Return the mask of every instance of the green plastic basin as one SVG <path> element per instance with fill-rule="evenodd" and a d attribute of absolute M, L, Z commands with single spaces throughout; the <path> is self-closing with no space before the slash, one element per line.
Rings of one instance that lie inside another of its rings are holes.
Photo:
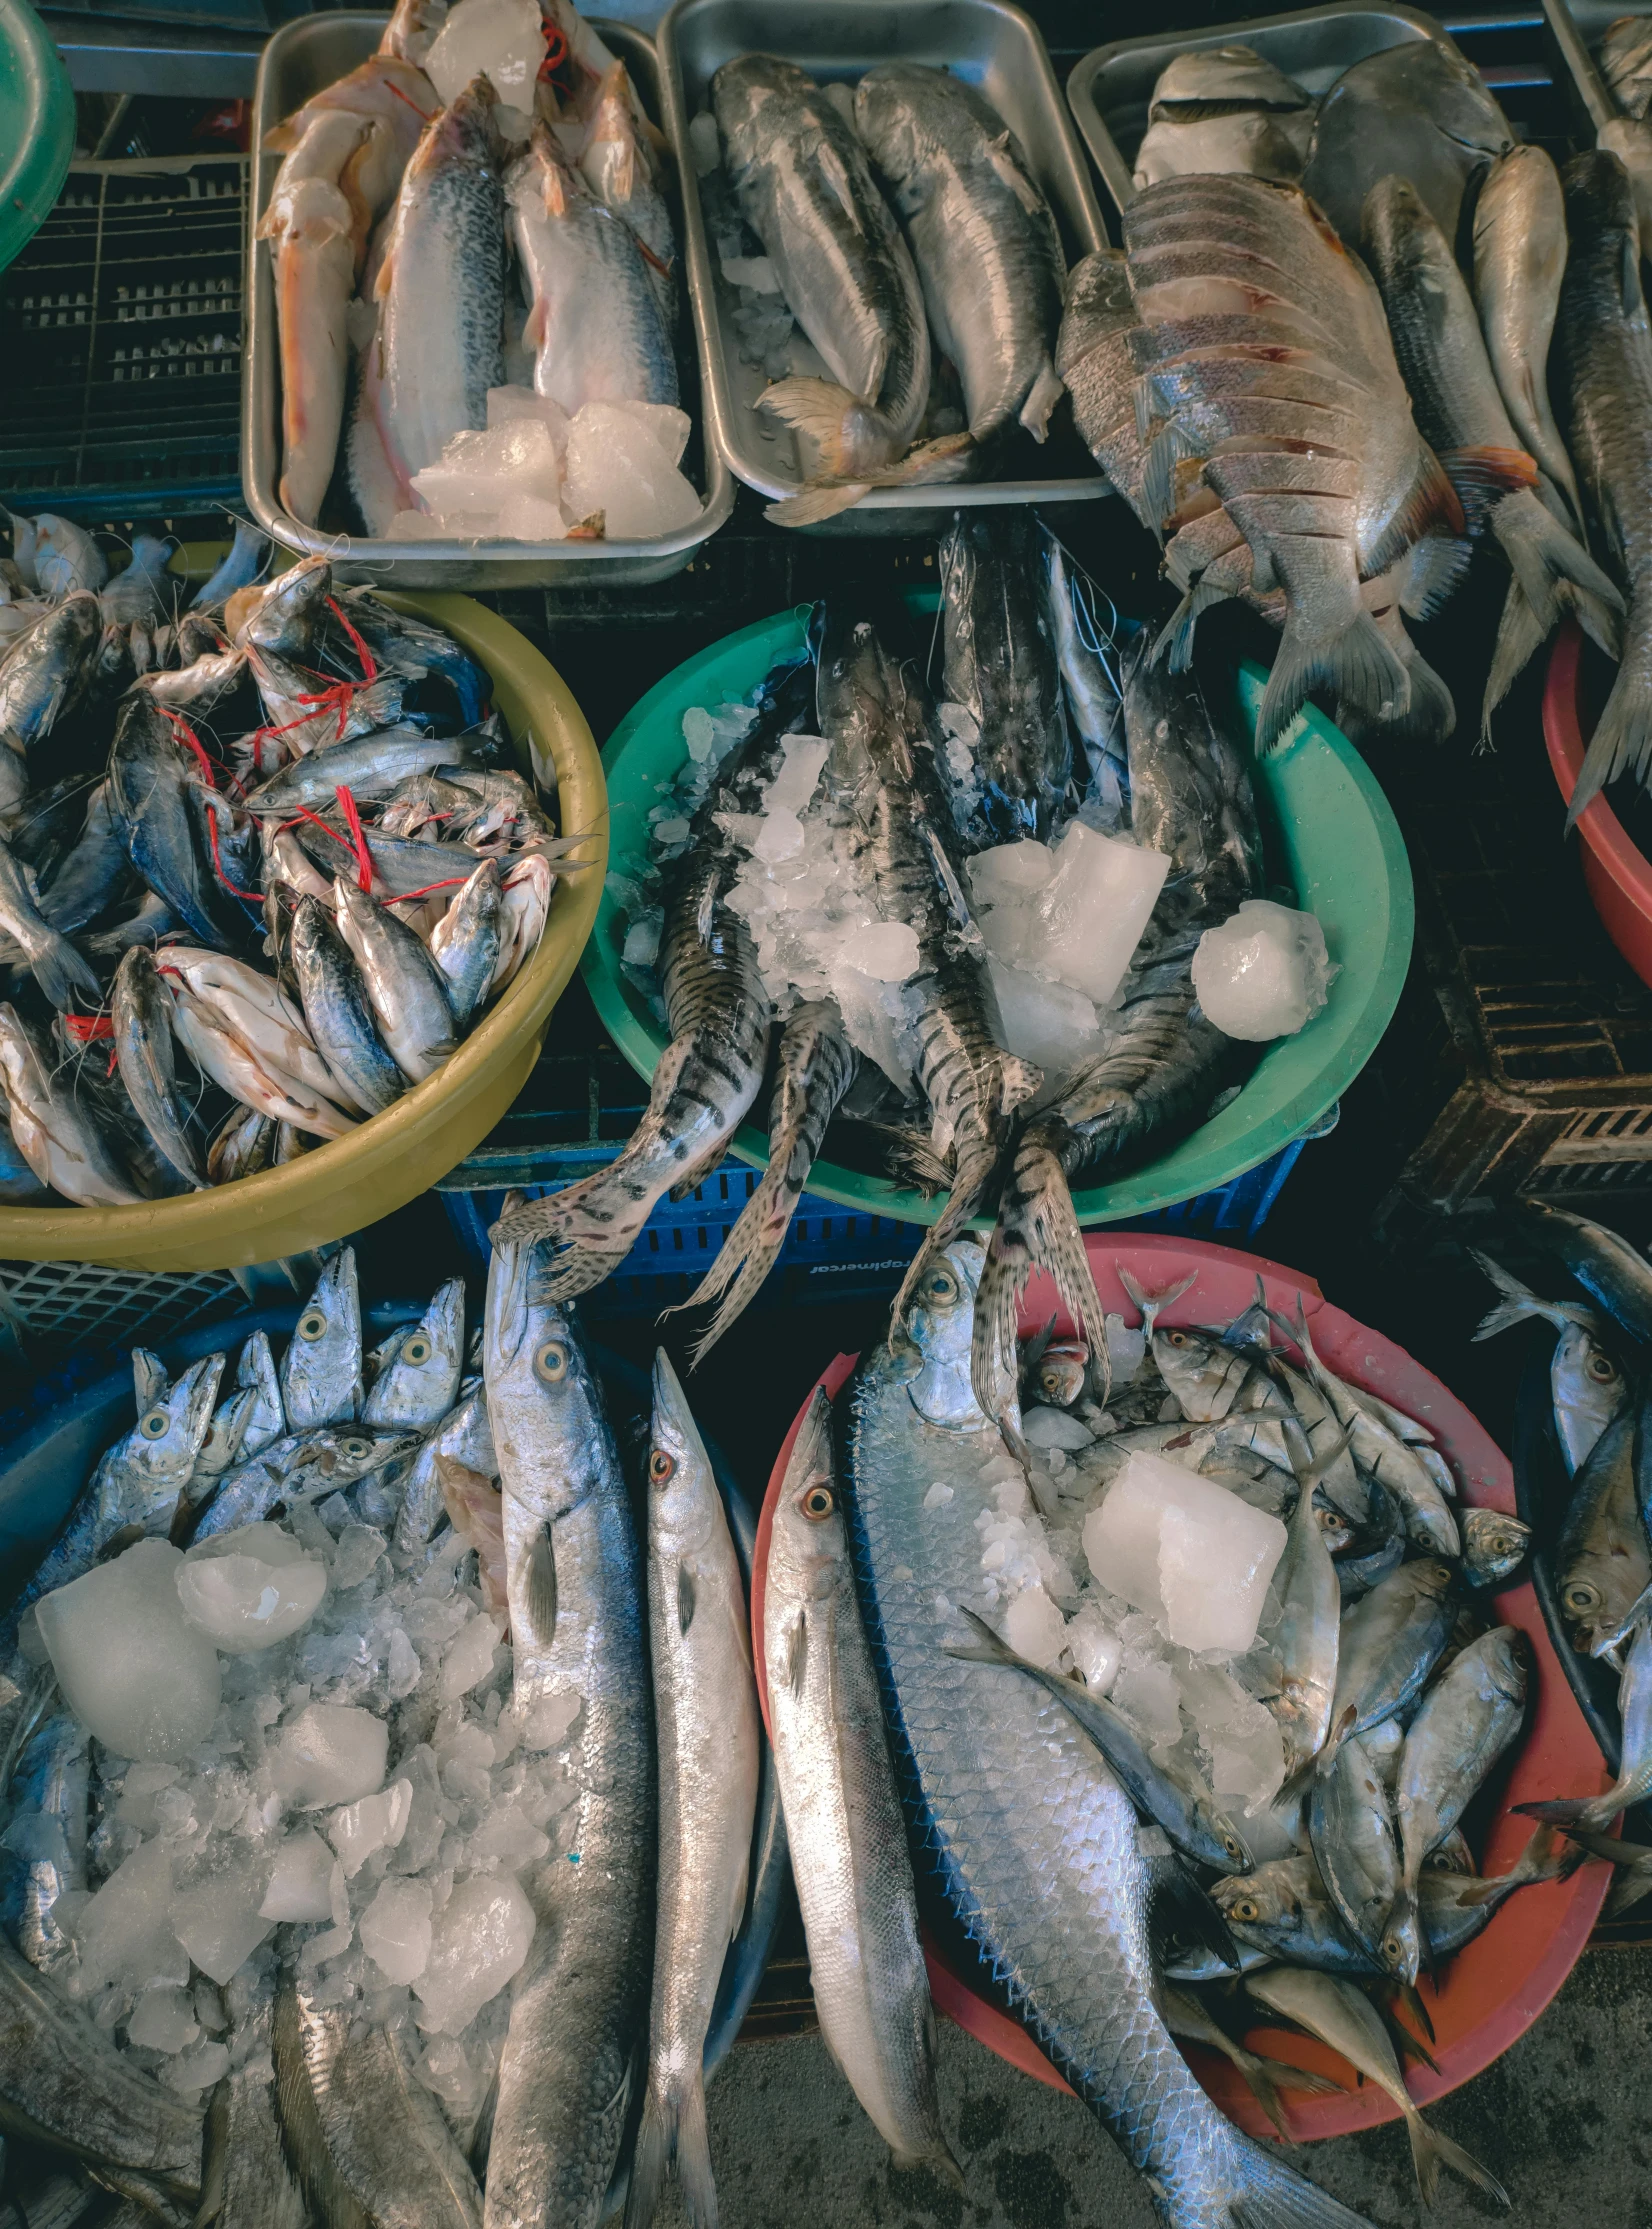
<path fill-rule="evenodd" d="M 72 158 L 75 127 L 74 97 L 64 65 L 41 20 L 26 0 L 0 0 L 0 270 L 10 264 L 55 204 Z"/>
<path fill-rule="evenodd" d="M 1129 1174 L 1074 1192 L 1081 1223 L 1110 1223 L 1144 1215 L 1221 1187 L 1278 1152 L 1328 1111 L 1371 1056 L 1395 1010 L 1409 961 L 1414 927 L 1413 885 L 1403 840 L 1388 804 L 1363 760 L 1339 730 L 1311 709 L 1299 738 L 1255 767 L 1272 881 L 1289 883 L 1323 926 L 1331 958 L 1339 965 L 1326 1008 L 1295 1036 L 1271 1044 L 1237 1097 L 1205 1124 Z M 745 699 L 779 659 L 802 650 L 807 611 L 799 608 L 745 628 L 684 662 L 644 696 L 616 729 L 603 753 L 612 825 L 611 860 L 617 873 L 647 856 L 649 813 L 686 759 L 683 712 Z M 620 1050 L 641 1075 L 650 1078 L 666 1041 L 649 1003 L 625 977 L 620 961 L 626 926 L 612 893 L 606 890 L 581 965 L 600 1017 Z M 838 1204 L 913 1222 L 934 1221 L 941 1202 L 823 1158 L 813 1166 L 807 1189 Z M 1266 681 L 1264 669 L 1247 663 L 1237 674 L 1238 706 L 1252 734 Z M 733 1152 L 756 1166 L 767 1164 L 767 1136 L 748 1123 L 734 1137 Z"/>

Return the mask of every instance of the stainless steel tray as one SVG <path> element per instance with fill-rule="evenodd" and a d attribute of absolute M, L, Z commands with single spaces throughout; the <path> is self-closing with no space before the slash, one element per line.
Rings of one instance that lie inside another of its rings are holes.
<path fill-rule="evenodd" d="M 639 585 L 661 581 L 686 567 L 695 549 L 727 521 L 733 507 L 736 484 L 697 412 L 706 503 L 698 521 L 670 535 L 638 541 L 525 543 L 418 540 L 411 543 L 343 535 L 299 525 L 279 503 L 279 365 L 272 258 L 267 241 L 250 240 L 242 408 L 242 474 L 246 500 L 256 521 L 283 545 L 299 552 L 328 554 L 343 579 L 448 590 L 531 585 L 566 587 Z M 281 158 L 262 149 L 266 133 L 318 89 L 351 70 L 376 49 L 388 16 L 364 12 L 326 12 L 295 19 L 272 35 L 260 64 L 252 117 L 254 219 L 263 215 Z M 659 116 L 658 68 L 652 41 L 627 25 L 593 17 L 603 39 L 624 60 L 650 113 Z"/>
<path fill-rule="evenodd" d="M 795 436 L 753 407 L 768 379 L 741 357 L 732 315 L 735 300 L 708 242 L 688 128 L 690 118 L 708 107 L 710 78 L 723 63 L 746 52 L 767 52 L 791 59 L 822 81 L 855 80 L 877 61 L 898 57 L 947 67 L 980 88 L 1016 135 L 1056 216 L 1069 264 L 1106 243 L 1101 213 L 1041 36 L 1029 17 L 1003 0 L 818 0 L 806 7 L 783 0 L 676 0 L 658 30 L 662 103 L 682 175 L 688 282 L 698 333 L 709 435 L 738 479 L 772 499 L 794 494 L 803 482 Z M 1033 502 L 1044 506 L 1096 498 L 1110 491 L 1071 433 L 1064 469 L 1047 477 L 1022 477 L 948 487 L 939 502 L 935 491 L 881 489 L 812 531 L 828 535 L 939 533 L 958 507 Z"/>
<path fill-rule="evenodd" d="M 1134 198 L 1133 163 L 1145 132 L 1151 92 L 1162 70 L 1179 53 L 1243 42 L 1314 94 L 1322 94 L 1353 64 L 1395 45 L 1430 37 L 1448 39 L 1443 26 L 1433 17 L 1401 4 L 1375 8 L 1365 0 L 1335 0 L 1329 6 L 1196 31 L 1152 35 L 1108 44 L 1092 51 L 1078 63 L 1068 79 L 1068 100 L 1091 155 L 1120 211 Z"/>

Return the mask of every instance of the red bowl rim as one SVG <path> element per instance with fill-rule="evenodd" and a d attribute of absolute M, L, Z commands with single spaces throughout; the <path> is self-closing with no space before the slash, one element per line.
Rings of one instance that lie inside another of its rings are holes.
<path fill-rule="evenodd" d="M 1328 1303 L 1313 1280 L 1255 1255 L 1167 1234 L 1094 1232 L 1085 1245 L 1104 1306 L 1140 1321 L 1116 1273 L 1121 1262 L 1145 1290 L 1162 1291 L 1193 1269 L 1198 1281 L 1163 1313 L 1166 1324 L 1209 1321 L 1249 1305 L 1260 1273 L 1271 1305 L 1288 1314 L 1301 1294 L 1320 1355 L 1355 1385 L 1381 1394 L 1431 1429 L 1458 1476 L 1462 1502 L 1515 1513 L 1510 1462 L 1463 1403 L 1399 1346 Z M 1557 1992 L 1584 1949 L 1609 1885 L 1610 1866 L 1590 1860 L 1568 1881 L 1524 1889 L 1500 1909 L 1484 1932 L 1449 1963 L 1438 1986 L 1424 1976 L 1418 1987 L 1436 2023 L 1438 2073 L 1418 2064 L 1406 2076 L 1410 2095 L 1425 2106 L 1483 2071 L 1530 2027 Z M 1497 1615 L 1524 1632 L 1532 1653 L 1532 1701 L 1526 1734 L 1481 1857 L 1489 1870 L 1503 1870 L 1520 1853 L 1531 1827 L 1510 1810 L 1515 1802 L 1598 1789 L 1608 1783 L 1596 1747 L 1560 1668 L 1529 1582 L 1495 1596 Z M 1306 2141 L 1345 2135 L 1399 2118 L 1399 2109 L 1370 2082 L 1355 2088 L 1353 2069 L 1322 2045 L 1259 2023 L 1246 2039 L 1275 2057 L 1334 2077 L 1348 2087 L 1328 2096 L 1290 2096 L 1285 2112 L 1294 2139 Z M 1004 2060 L 1054 2089 L 1069 2088 L 1025 2027 L 979 1995 L 925 1940 L 932 1996 L 938 2009 Z M 774 1507 L 813 1386 L 777 1453 L 757 1528 L 751 1587 L 752 1642 L 760 1704 L 769 1724 L 762 1641 L 764 1586 Z M 1248 2134 L 1268 2139 L 1278 2134 L 1231 2065 L 1198 2047 L 1188 2047 L 1189 2064 L 1208 2093 Z M 1050 1281 L 1039 1276 L 1030 1285 L 1020 1313 L 1023 1333 L 1058 1313 L 1058 1330 L 1072 1330 Z M 859 1356 L 839 1353 L 815 1382 L 835 1400 Z"/>

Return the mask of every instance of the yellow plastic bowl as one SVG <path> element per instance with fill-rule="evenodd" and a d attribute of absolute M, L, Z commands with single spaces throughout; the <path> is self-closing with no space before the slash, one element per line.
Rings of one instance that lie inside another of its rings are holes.
<path fill-rule="evenodd" d="M 546 928 L 536 952 L 485 1018 L 436 1074 L 404 1094 L 389 1110 L 280 1168 L 178 1198 L 119 1208 L 0 1209 L 0 1258 L 74 1261 L 130 1270 L 199 1272 L 269 1261 L 335 1241 L 383 1217 L 427 1189 L 475 1147 L 511 1106 L 538 1058 L 553 1008 L 575 968 L 594 923 L 608 856 L 608 812 L 604 775 L 591 731 L 570 691 L 548 661 L 507 622 L 467 596 L 387 595 L 386 601 L 440 625 L 489 671 L 495 700 L 525 767 L 529 736 L 557 768 L 560 827 L 586 836 L 571 856 L 591 863 L 557 878 Z"/>

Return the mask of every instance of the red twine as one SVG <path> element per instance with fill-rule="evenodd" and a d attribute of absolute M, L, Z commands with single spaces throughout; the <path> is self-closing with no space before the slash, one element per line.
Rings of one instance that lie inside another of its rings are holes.
<path fill-rule="evenodd" d="M 112 1038 L 113 1033 L 112 1017 L 97 1015 L 87 1015 L 70 1012 L 63 1016 L 65 1029 L 81 1044 L 85 1045 L 97 1040 Z"/>
<path fill-rule="evenodd" d="M 220 840 L 217 814 L 209 808 L 208 815 L 210 845 L 214 872 L 222 887 L 237 898 L 255 906 L 261 906 L 263 902 L 261 894 L 244 891 L 230 881 L 222 866 L 220 851 Z"/>
<path fill-rule="evenodd" d="M 414 900 L 437 891 L 461 886 L 470 878 L 461 876 L 437 882 L 408 893 L 403 893 L 387 899 L 386 903 L 393 905 Z"/>
<path fill-rule="evenodd" d="M 389 92 L 411 109 L 423 124 L 427 124 L 433 119 L 420 109 L 410 96 L 395 84 L 391 78 L 385 76 L 382 81 Z"/>
<path fill-rule="evenodd" d="M 570 52 L 568 41 L 560 26 L 555 23 L 545 23 L 543 27 L 547 42 L 545 56 L 537 74 L 540 81 L 548 81 L 557 69 L 568 60 Z"/>
<path fill-rule="evenodd" d="M 325 601 L 346 634 L 362 665 L 364 685 L 372 683 L 377 677 L 378 670 L 376 662 L 366 642 L 334 598 L 329 595 Z"/>
<path fill-rule="evenodd" d="M 335 788 L 335 796 L 343 813 L 352 839 L 359 867 L 358 886 L 363 893 L 370 893 L 373 881 L 373 866 L 356 802 L 349 787 L 341 785 Z"/>

